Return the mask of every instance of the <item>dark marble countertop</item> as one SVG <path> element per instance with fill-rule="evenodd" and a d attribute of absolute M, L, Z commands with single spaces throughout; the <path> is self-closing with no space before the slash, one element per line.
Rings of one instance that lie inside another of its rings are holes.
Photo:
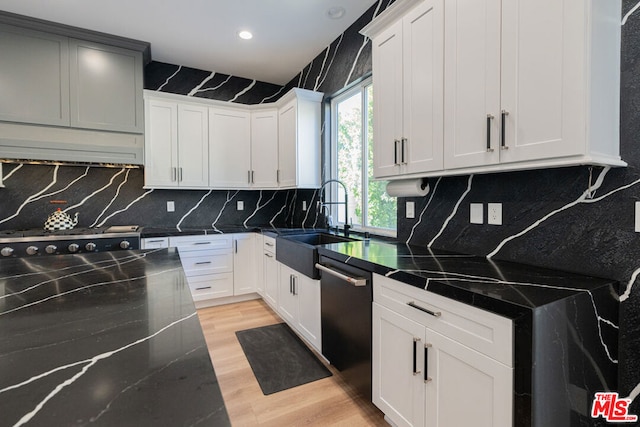
<path fill-rule="evenodd" d="M 93 425 L 116 426 L 201 425 L 222 426 L 230 424 L 197 315 L 177 253 L 172 249 L 129 251 L 0 260 L 0 415 L 1 425 L 42 425 L 70 426 Z"/>
<path fill-rule="evenodd" d="M 308 228 L 280 228 L 269 226 L 257 226 L 247 227 L 235 225 L 224 226 L 220 225 L 214 229 L 209 227 L 179 229 L 175 228 L 155 227 L 141 227 L 140 232 L 142 238 L 147 238 L 171 236 L 194 235 L 224 234 L 237 233 L 244 233 L 255 232 L 269 234 L 274 236 L 286 234 L 303 233 L 319 231 L 326 231 L 326 229 L 319 230 Z"/>
<path fill-rule="evenodd" d="M 515 317 L 524 310 L 540 307 L 578 294 L 587 293 L 604 288 L 610 288 L 612 293 L 617 290 L 617 281 L 592 277 L 505 261 L 493 261 L 482 257 L 432 250 L 425 247 L 411 246 L 400 243 L 373 240 L 329 244 L 319 247 L 319 254 L 421 288 L 509 317 Z"/>

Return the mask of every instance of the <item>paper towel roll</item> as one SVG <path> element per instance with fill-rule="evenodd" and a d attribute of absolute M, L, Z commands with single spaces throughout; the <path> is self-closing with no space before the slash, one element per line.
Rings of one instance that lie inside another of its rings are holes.
<path fill-rule="evenodd" d="M 417 179 L 402 180 L 392 181 L 387 184 L 386 191 L 390 197 L 421 197 L 427 195 L 429 191 L 429 185 L 426 179 L 417 178 Z"/>

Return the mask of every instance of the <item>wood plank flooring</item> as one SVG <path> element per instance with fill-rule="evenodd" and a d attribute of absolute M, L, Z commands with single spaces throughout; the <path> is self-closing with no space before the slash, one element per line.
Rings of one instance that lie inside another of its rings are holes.
<path fill-rule="evenodd" d="M 266 396 L 261 391 L 235 335 L 235 331 L 283 322 L 261 299 L 235 304 L 199 309 L 198 313 L 232 426 L 300 426 L 304 425 L 367 426 L 387 426 L 382 413 L 372 404 L 353 392 L 332 366 L 328 366 L 333 376 Z"/>

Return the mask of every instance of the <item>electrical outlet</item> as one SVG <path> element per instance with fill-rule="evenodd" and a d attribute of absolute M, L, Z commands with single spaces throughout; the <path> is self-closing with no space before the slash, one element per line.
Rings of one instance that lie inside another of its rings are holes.
<path fill-rule="evenodd" d="M 488 224 L 495 225 L 502 225 L 502 203 L 488 203 Z"/>
<path fill-rule="evenodd" d="M 239 211 L 243 211 L 244 209 L 244 202 L 242 201 L 237 201 L 237 210 Z"/>
<path fill-rule="evenodd" d="M 407 219 L 411 219 L 415 218 L 415 202 L 411 201 L 407 201 L 406 204 L 406 217 Z"/>
<path fill-rule="evenodd" d="M 640 201 L 636 201 L 638 202 L 635 202 L 635 232 L 640 232 Z"/>
<path fill-rule="evenodd" d="M 167 201 L 167 212 L 174 212 L 175 210 L 175 205 L 174 201 Z"/>
<path fill-rule="evenodd" d="M 471 203 L 470 206 L 470 223 L 475 224 L 483 224 L 484 220 L 483 215 L 483 204 L 481 203 Z"/>
<path fill-rule="evenodd" d="M 302 210 L 305 211 L 307 210 L 307 202 L 304 200 L 303 199 L 302 206 Z"/>

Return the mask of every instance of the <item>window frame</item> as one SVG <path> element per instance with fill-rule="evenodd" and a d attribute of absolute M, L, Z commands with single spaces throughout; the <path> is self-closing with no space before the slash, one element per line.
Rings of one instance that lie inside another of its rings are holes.
<path fill-rule="evenodd" d="M 369 76 L 342 91 L 327 102 L 327 109 L 330 119 L 330 127 L 327 156 L 330 161 L 327 170 L 329 179 L 338 179 L 338 161 L 337 156 L 338 120 L 337 116 L 338 112 L 337 105 L 360 91 L 361 95 L 362 116 L 361 121 L 361 162 L 362 166 L 361 185 L 363 197 L 362 216 L 362 224 L 352 224 L 351 230 L 389 237 L 397 237 L 397 227 L 393 229 L 374 227 L 367 224 L 368 216 L 368 205 L 369 183 L 367 166 L 368 160 L 368 139 L 367 135 L 368 123 L 368 111 L 367 107 L 368 99 L 368 88 L 373 86 L 373 78 Z M 338 184 L 330 183 L 325 190 L 329 200 L 333 202 L 340 202 L 343 200 L 335 200 L 334 195 L 338 195 Z M 344 209 L 342 205 L 331 204 L 329 211 L 331 216 L 336 219 L 335 224 L 344 227 L 344 222 L 337 221 L 339 209 Z"/>

